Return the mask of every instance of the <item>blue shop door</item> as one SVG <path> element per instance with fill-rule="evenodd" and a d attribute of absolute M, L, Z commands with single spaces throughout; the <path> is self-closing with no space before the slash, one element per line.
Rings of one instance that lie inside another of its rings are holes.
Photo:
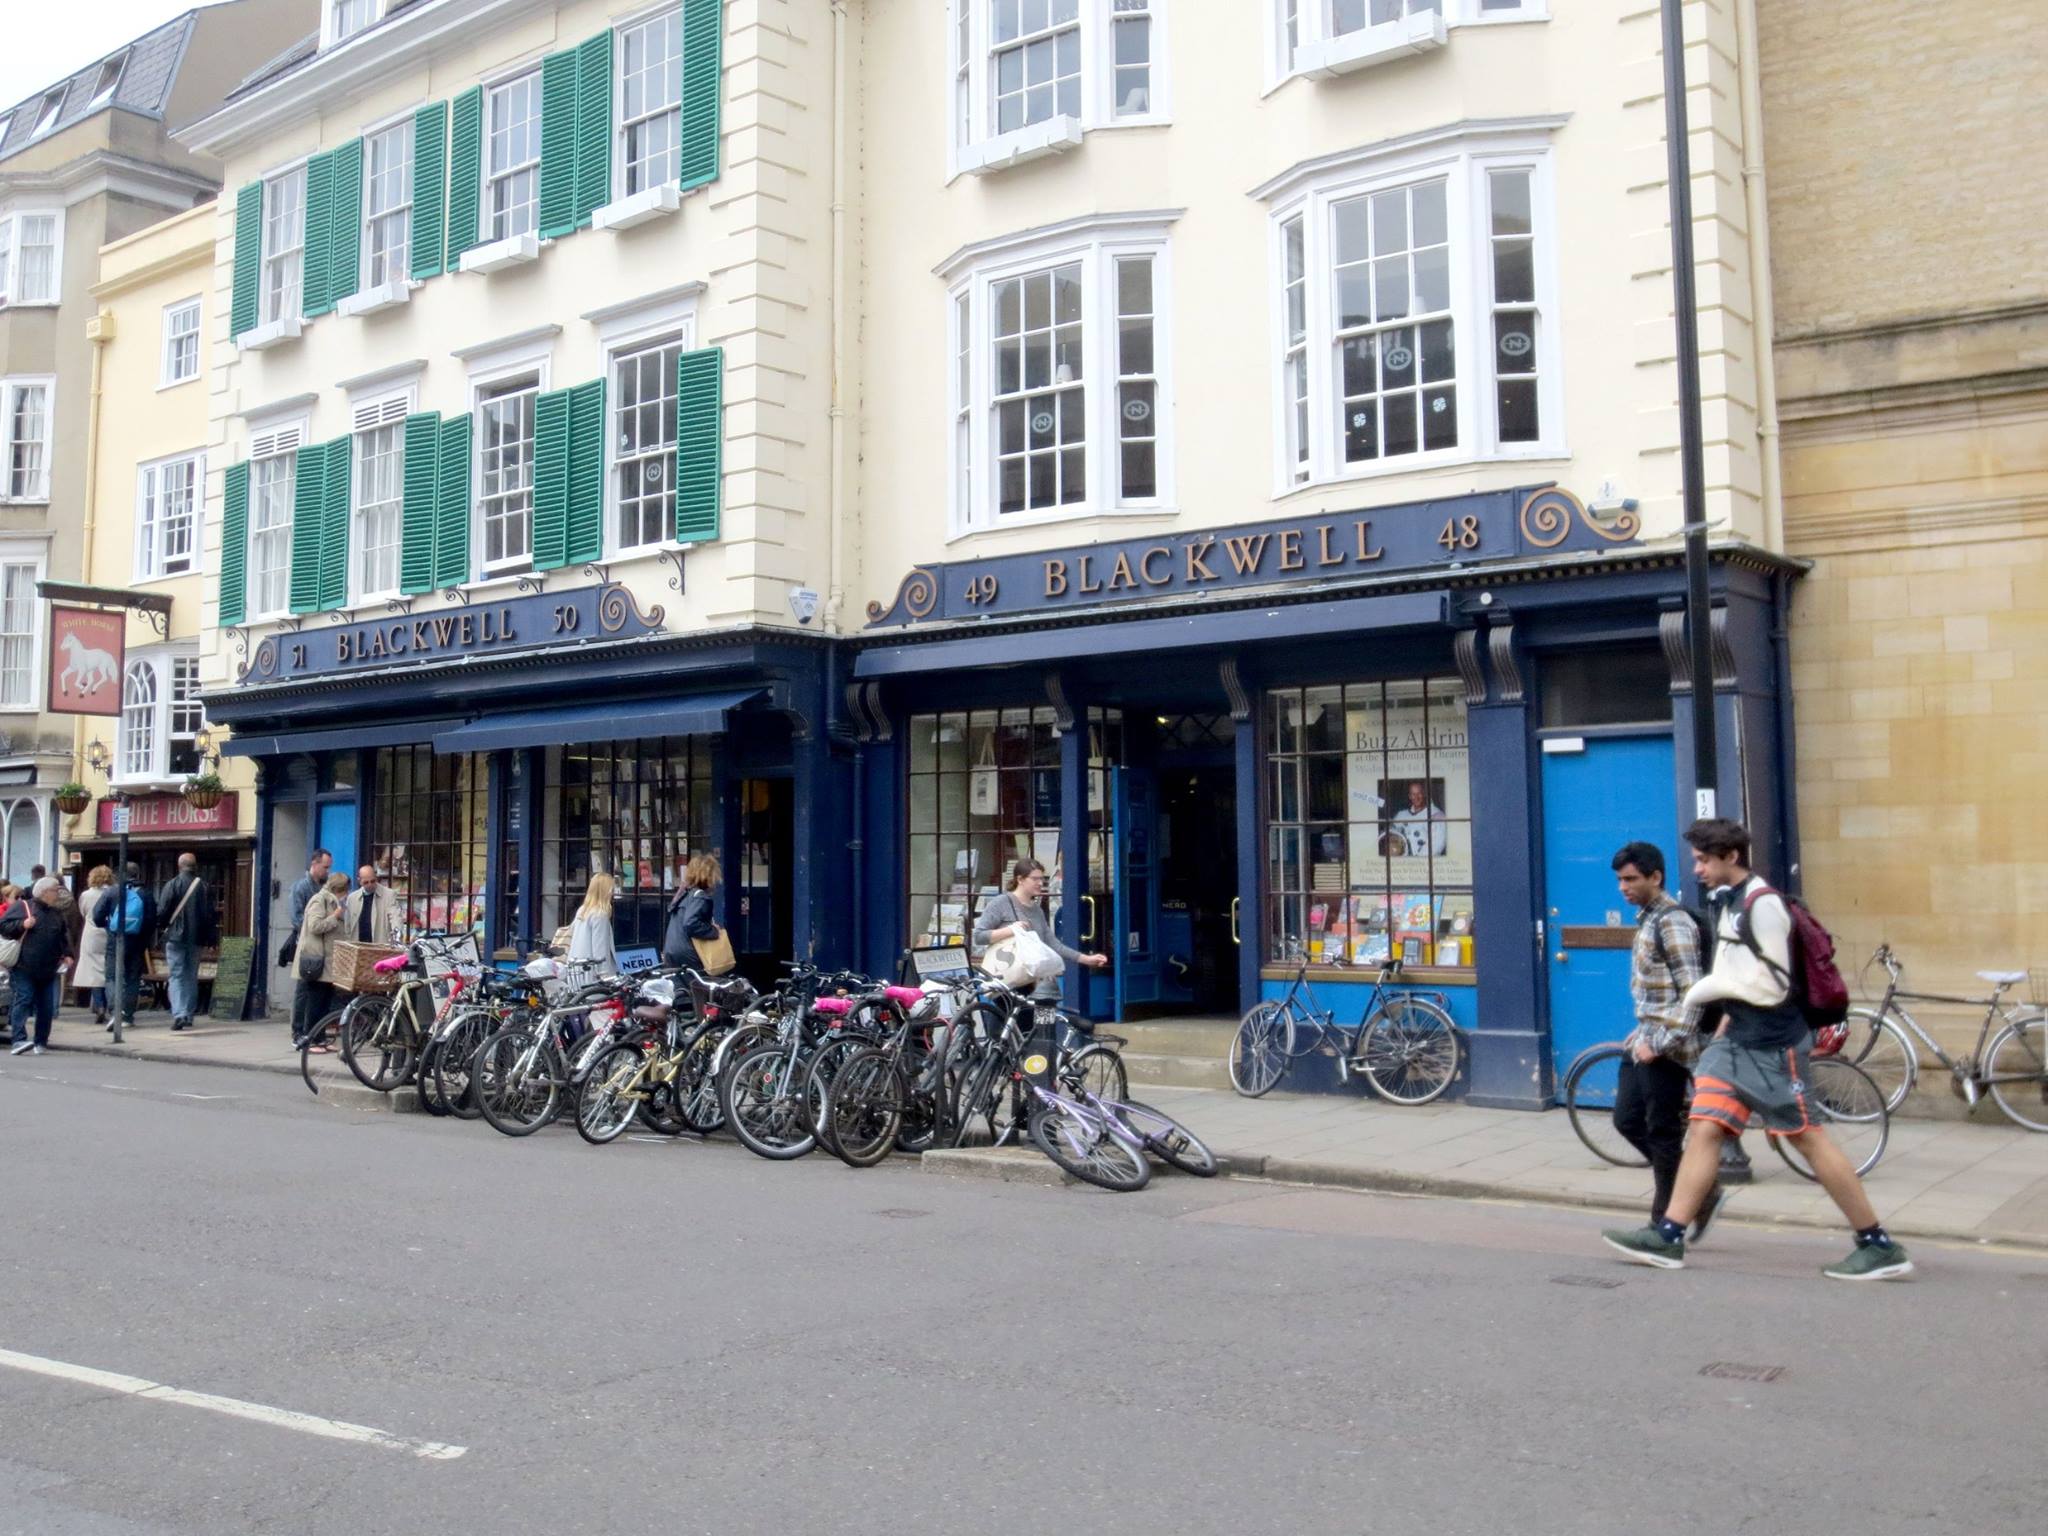
<path fill-rule="evenodd" d="M 1123 1023 L 1130 1005 L 1156 1003 L 1160 996 L 1160 958 L 1158 948 L 1157 809 L 1156 782 L 1148 768 L 1120 767 L 1114 770 L 1115 909 L 1120 919 L 1118 930 L 1105 936 L 1114 978 L 1114 1018 Z"/>
<path fill-rule="evenodd" d="M 354 801 L 320 803 L 317 810 L 314 846 L 327 849 L 332 855 L 334 871 L 347 873 L 353 886 L 359 865 L 357 854 L 358 811 Z"/>
<path fill-rule="evenodd" d="M 1610 860 L 1625 842 L 1641 839 L 1655 843 L 1665 852 L 1668 885 L 1682 865 L 1676 833 L 1673 746 L 1667 734 L 1637 737 L 1547 737 L 1543 743 L 1541 784 L 1544 821 L 1544 915 L 1553 1057 L 1559 1083 L 1575 1058 L 1590 1045 L 1621 1040 L 1632 1026 L 1630 954 L 1636 912 L 1620 896 Z"/>

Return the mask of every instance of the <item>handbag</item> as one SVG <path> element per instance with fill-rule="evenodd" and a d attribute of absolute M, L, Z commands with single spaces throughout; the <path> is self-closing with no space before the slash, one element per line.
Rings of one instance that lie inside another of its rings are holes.
<path fill-rule="evenodd" d="M 17 964 L 21 949 L 21 940 L 17 938 L 0 938 L 0 969 L 10 970 Z"/>
<path fill-rule="evenodd" d="M 727 931 L 721 927 L 713 939 L 695 938 L 693 942 L 702 970 L 709 976 L 720 976 L 735 970 L 737 959 Z"/>
<path fill-rule="evenodd" d="M 326 966 L 326 955 L 309 955 L 298 958 L 297 973 L 299 979 L 309 982 L 318 982 L 323 979 Z"/>
<path fill-rule="evenodd" d="M 970 775 L 969 790 L 969 814 L 980 817 L 993 817 L 998 813 L 1000 797 L 999 790 L 999 776 L 996 764 L 993 730 L 984 734 L 980 753 Z"/>

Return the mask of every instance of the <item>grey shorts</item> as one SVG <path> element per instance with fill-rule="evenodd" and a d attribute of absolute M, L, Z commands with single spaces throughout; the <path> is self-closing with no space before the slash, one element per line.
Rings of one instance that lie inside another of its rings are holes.
<path fill-rule="evenodd" d="M 1811 1050 L 1807 1044 L 1779 1049 L 1752 1049 L 1720 1038 L 1710 1042 L 1694 1067 L 1694 1095 L 1689 1118 L 1711 1121 L 1736 1136 L 1746 1128 L 1752 1115 L 1759 1116 L 1768 1135 L 1797 1137 L 1817 1124 L 1808 1104 L 1806 1082 Z"/>

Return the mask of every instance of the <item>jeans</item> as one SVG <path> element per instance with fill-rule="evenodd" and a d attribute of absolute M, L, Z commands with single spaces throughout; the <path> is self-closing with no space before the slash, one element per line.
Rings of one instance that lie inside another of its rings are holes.
<path fill-rule="evenodd" d="M 301 978 L 296 983 L 292 1014 L 293 1041 L 295 1045 L 302 1044 L 305 1039 L 332 1010 L 333 985 L 322 981 L 311 981 Z"/>
<path fill-rule="evenodd" d="M 58 1005 L 61 978 L 55 975 L 38 981 L 16 971 L 12 979 L 11 1020 L 12 1040 L 17 1044 L 30 1039 L 29 1020 L 33 1014 L 33 1044 L 44 1047 L 48 1043 L 52 1021 Z"/>
<path fill-rule="evenodd" d="M 190 1021 L 195 1017 L 198 1004 L 198 953 L 196 944 L 189 941 L 170 940 L 164 945 L 169 979 L 169 1003 L 174 1021 Z"/>
<path fill-rule="evenodd" d="M 108 989 L 103 986 L 97 986 L 90 989 L 89 1005 L 96 1014 L 104 1014 L 108 1006 Z"/>
<path fill-rule="evenodd" d="M 1613 1122 L 1618 1132 L 1649 1160 L 1653 1175 L 1652 1222 L 1662 1219 L 1671 1196 L 1683 1149 L 1686 1126 L 1685 1094 L 1692 1076 L 1687 1068 L 1660 1055 L 1643 1064 L 1629 1057 L 1619 1066 Z"/>
<path fill-rule="evenodd" d="M 119 1015 L 124 1025 L 132 1025 L 135 1017 L 143 973 L 146 965 L 146 955 L 139 946 L 124 947 L 118 961 L 121 967 L 119 991 Z M 115 999 L 113 968 L 117 958 L 110 952 L 109 959 L 109 984 L 106 990 L 111 1010 Z"/>

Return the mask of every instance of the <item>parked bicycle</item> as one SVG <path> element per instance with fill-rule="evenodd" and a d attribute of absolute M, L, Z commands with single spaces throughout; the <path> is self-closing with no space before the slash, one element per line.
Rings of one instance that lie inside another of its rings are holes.
<path fill-rule="evenodd" d="M 1243 1017 L 1231 1042 L 1227 1064 L 1234 1089 L 1243 1096 L 1257 1099 L 1281 1084 L 1296 1061 L 1314 1052 L 1335 1060 L 1340 1083 L 1359 1073 L 1385 1100 L 1411 1106 L 1427 1104 L 1442 1095 L 1456 1078 L 1462 1059 L 1462 1042 L 1443 993 L 1400 988 L 1400 960 L 1389 961 L 1379 972 L 1356 1026 L 1338 1025 L 1332 1010 L 1319 1003 L 1309 979 L 1307 953 L 1299 952 L 1299 966 L 1286 992 L 1279 998 L 1260 1002 Z"/>
<path fill-rule="evenodd" d="M 1950 1074 L 1955 1093 L 1972 1108 L 1987 1093 L 2011 1121 L 2032 1132 L 2048 1132 L 2048 971 L 2032 971 L 2029 1003 L 2009 1000 L 2008 994 L 2031 977 L 2026 971 L 1977 971 L 1977 976 L 1992 987 L 1989 997 L 1963 997 L 1912 990 L 1903 985 L 1903 966 L 1888 944 L 1880 944 L 1864 969 L 1882 968 L 1888 980 L 1878 1005 L 1851 1009 L 1847 1021 L 1849 1036 L 1843 1054 L 1869 1074 L 1883 1091 L 1888 1109 L 1896 1110 L 1916 1084 L 1920 1064 L 1916 1041 Z M 1905 1006 L 1905 1002 L 1942 1004 L 1984 1010 L 1974 1048 L 1952 1058 Z"/>

